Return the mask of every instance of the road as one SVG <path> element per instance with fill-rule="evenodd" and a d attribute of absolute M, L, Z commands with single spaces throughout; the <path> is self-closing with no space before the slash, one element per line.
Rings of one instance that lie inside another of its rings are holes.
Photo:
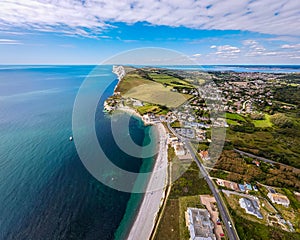
<path fill-rule="evenodd" d="M 291 167 L 291 166 L 278 162 L 268 159 L 267 159 L 263 157 L 257 156 L 253 154 L 242 151 L 234 148 L 234 152 L 235 150 L 236 152 L 242 154 L 240 155 L 245 155 L 250 157 L 253 158 L 257 159 L 264 162 L 268 163 L 281 165 L 287 167 Z"/>
<path fill-rule="evenodd" d="M 239 240 L 238 234 L 237 233 L 233 225 L 230 226 L 229 221 L 231 224 L 231 219 L 226 206 L 225 205 L 222 200 L 218 190 L 215 186 L 213 182 L 205 168 L 199 159 L 195 154 L 193 150 L 189 141 L 185 140 L 184 142 L 191 155 L 197 164 L 199 168 L 201 173 L 206 181 L 216 200 L 221 217 L 225 226 L 226 227 L 228 236 L 230 240 Z"/>
<path fill-rule="evenodd" d="M 167 123 L 169 130 L 183 142 L 194 160 L 199 168 L 200 171 L 207 183 L 212 193 L 216 200 L 221 217 L 223 221 L 223 223 L 226 228 L 228 236 L 230 240 L 239 240 L 239 237 L 233 224 L 231 220 L 230 215 L 224 202 L 223 202 L 218 190 L 215 186 L 212 179 L 210 177 L 204 166 L 201 162 L 197 155 L 195 153 L 191 145 L 190 141 L 187 140 L 178 136 L 171 126 Z"/>

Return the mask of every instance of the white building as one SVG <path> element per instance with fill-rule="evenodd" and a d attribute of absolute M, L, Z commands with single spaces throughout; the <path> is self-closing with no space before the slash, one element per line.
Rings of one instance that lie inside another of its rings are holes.
<path fill-rule="evenodd" d="M 193 240 L 216 240 L 216 237 L 213 231 L 214 229 L 214 225 L 210 219 L 210 215 L 208 211 L 205 209 L 192 208 L 188 208 L 186 214 L 186 224 L 189 230 L 190 234 L 190 239 Z"/>
<path fill-rule="evenodd" d="M 181 156 L 185 155 L 185 150 L 182 143 L 178 143 L 174 145 L 174 149 L 175 153 L 177 156 Z"/>
<path fill-rule="evenodd" d="M 288 207 L 290 203 L 289 199 L 285 196 L 281 194 L 277 193 L 273 193 L 269 192 L 268 195 L 267 195 L 272 202 L 273 203 L 280 204 L 286 207 Z"/>
<path fill-rule="evenodd" d="M 245 209 L 246 213 L 249 214 L 253 215 L 260 219 L 263 219 L 263 217 L 260 211 L 259 210 L 259 205 L 257 201 L 253 199 L 243 198 L 242 197 L 239 201 L 241 208 Z"/>

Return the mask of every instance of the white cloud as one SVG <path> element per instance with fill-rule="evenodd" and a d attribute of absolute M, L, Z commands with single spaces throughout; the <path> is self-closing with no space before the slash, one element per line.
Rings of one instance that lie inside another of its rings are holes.
<path fill-rule="evenodd" d="M 209 48 L 213 49 L 217 47 L 216 45 L 209 46 L 211 47 Z"/>
<path fill-rule="evenodd" d="M 235 53 L 239 53 L 240 51 L 241 50 L 237 47 L 232 46 L 228 45 L 223 45 L 225 46 L 218 46 L 217 48 L 218 52 L 226 52 Z"/>
<path fill-rule="evenodd" d="M 16 40 L 8 39 L 0 39 L 0 45 L 5 45 L 3 44 L 8 45 L 17 45 L 22 44 L 22 43 Z"/>
<path fill-rule="evenodd" d="M 2 0 L 0 3 L 0 29 L 11 29 L 20 28 L 33 29 L 41 31 L 55 31 L 67 34 L 81 35 L 86 37 L 98 35 L 103 29 L 110 28 L 116 22 L 121 22 L 129 24 L 140 22 L 146 22 L 153 25 L 163 25 L 175 27 L 182 26 L 198 29 L 239 30 L 252 31 L 256 32 L 279 35 L 293 35 L 299 36 L 300 32 L 299 15 L 300 2 L 293 0 L 280 1 L 268 0 L 252 1 L 254 0 L 203 0 L 199 1 L 187 0 L 183 1 L 175 0 L 125 0 L 121 1 L 117 0 L 84 0 L 86 1 L 74 0 Z"/>
<path fill-rule="evenodd" d="M 198 53 L 191 56 L 195 57 L 199 57 L 203 55 Z"/>
<path fill-rule="evenodd" d="M 283 49 L 300 49 L 300 44 L 285 44 L 280 47 Z"/>
<path fill-rule="evenodd" d="M 216 49 L 215 52 L 214 52 L 209 55 L 214 55 L 221 58 L 237 58 L 239 55 L 241 51 L 238 47 L 233 46 L 229 45 L 222 45 L 220 46 L 216 46 L 212 49 Z"/>
<path fill-rule="evenodd" d="M 245 56 L 250 57 L 252 57 L 262 55 L 267 55 L 266 48 L 257 41 L 252 39 L 248 39 L 248 40 L 243 41 L 243 45 L 247 46 Z M 271 55 L 270 53 L 269 55 Z"/>

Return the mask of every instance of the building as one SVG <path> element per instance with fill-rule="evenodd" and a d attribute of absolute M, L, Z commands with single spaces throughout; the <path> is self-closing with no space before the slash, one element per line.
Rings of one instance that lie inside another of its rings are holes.
<path fill-rule="evenodd" d="M 245 209 L 246 213 L 253 215 L 260 219 L 263 219 L 263 217 L 259 210 L 259 205 L 257 201 L 253 199 L 243 198 L 242 197 L 239 201 L 241 208 Z"/>
<path fill-rule="evenodd" d="M 200 151 L 200 155 L 203 160 L 210 160 L 209 153 L 208 151 Z"/>
<path fill-rule="evenodd" d="M 238 184 L 240 191 L 245 192 L 246 190 L 244 185 L 242 184 Z"/>
<path fill-rule="evenodd" d="M 186 223 L 190 233 L 190 239 L 193 240 L 216 240 L 216 237 L 213 231 L 214 229 L 214 225 L 210 219 L 210 215 L 208 211 L 209 210 L 204 209 L 192 208 L 188 208 L 186 214 Z"/>
<path fill-rule="evenodd" d="M 177 156 L 181 156 L 185 155 L 185 150 L 182 143 L 178 143 L 174 145 L 174 149 L 175 153 Z"/>
<path fill-rule="evenodd" d="M 286 207 L 288 207 L 290 203 L 289 199 L 284 195 L 277 193 L 275 193 L 269 192 L 267 196 L 268 196 L 272 203 L 280 204 Z"/>
<path fill-rule="evenodd" d="M 251 184 L 247 183 L 245 183 L 246 189 L 251 191 L 252 189 L 252 188 Z"/>
<path fill-rule="evenodd" d="M 174 136 L 175 137 L 173 137 L 169 135 L 168 140 L 167 139 L 168 144 L 172 144 L 172 146 L 177 143 L 178 143 L 178 138 Z"/>

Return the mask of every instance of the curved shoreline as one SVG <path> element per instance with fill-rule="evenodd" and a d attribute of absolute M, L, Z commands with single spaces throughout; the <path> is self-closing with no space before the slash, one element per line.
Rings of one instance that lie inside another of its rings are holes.
<path fill-rule="evenodd" d="M 133 224 L 126 239 L 130 240 L 145 239 L 145 240 L 150 238 L 156 221 L 157 215 L 163 202 L 165 195 L 165 188 L 167 184 L 167 169 L 168 163 L 167 150 L 167 146 L 166 142 L 167 138 L 167 134 L 163 124 L 159 123 L 155 126 L 159 135 L 159 149 L 157 157 L 149 180 L 147 185 L 146 192 L 141 203 Z M 164 188 L 155 190 L 152 190 L 155 185 L 155 182 L 160 182 L 164 180 Z M 165 168 L 166 171 L 155 174 L 158 170 Z"/>
<path fill-rule="evenodd" d="M 154 126 L 158 134 L 159 146 L 158 153 L 149 179 L 147 184 L 146 191 L 140 204 L 133 223 L 125 239 L 131 240 L 144 239 L 146 240 L 150 238 L 156 222 L 158 213 L 163 202 L 165 197 L 165 190 L 167 186 L 168 178 L 168 170 L 167 131 L 162 123 L 155 123 Z M 115 111 L 122 111 L 135 116 L 142 120 L 145 125 L 149 125 L 137 111 L 129 107 L 124 106 L 122 107 L 118 107 Z M 125 69 L 121 66 L 113 66 L 113 71 L 117 76 L 119 80 L 114 90 L 114 94 L 120 82 L 125 75 L 126 74 Z M 154 190 L 156 186 L 162 186 L 162 182 L 164 186 Z M 166 171 L 159 171 L 163 169 Z"/>

